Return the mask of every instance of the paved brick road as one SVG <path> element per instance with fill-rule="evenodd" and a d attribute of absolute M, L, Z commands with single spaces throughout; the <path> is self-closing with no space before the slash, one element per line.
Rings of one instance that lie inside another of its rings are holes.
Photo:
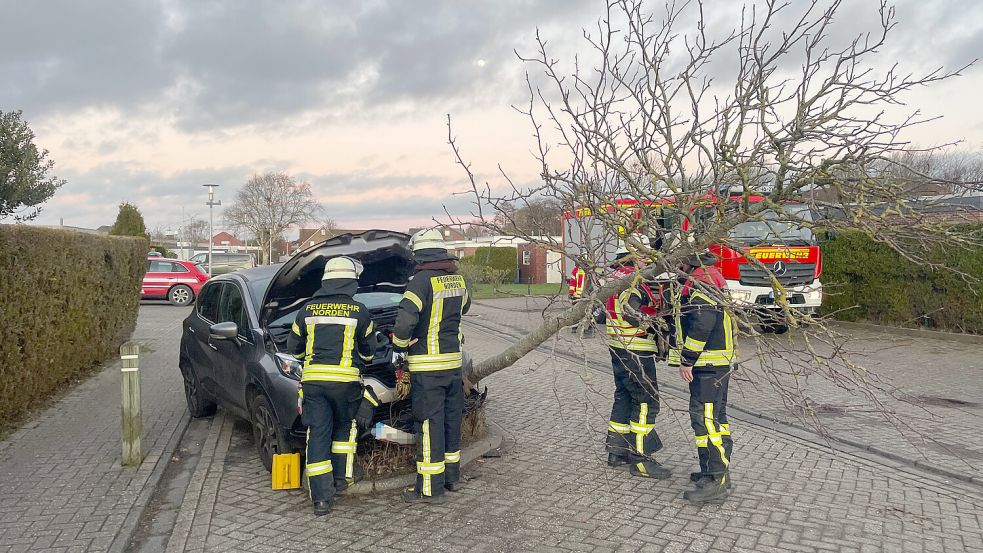
<path fill-rule="evenodd" d="M 604 352 L 593 340 L 581 345 L 564 337 L 555 345 L 565 354 L 581 355 L 578 362 L 537 352 L 485 382 L 491 389 L 488 418 L 500 424 L 507 437 L 502 458 L 482 460 L 467 470 L 473 481 L 451 504 L 430 510 L 403 506 L 394 495 L 342 499 L 336 514 L 326 519 L 313 519 L 303 492 L 273 492 L 258 461 L 245 424 L 220 415 L 213 418 L 168 546 L 173 550 L 249 551 L 376 550 L 450 550 L 505 551 L 523 550 L 674 551 L 983 551 L 983 492 L 978 485 L 943 478 L 875 455 L 834 451 L 815 443 L 815 436 L 776 431 L 776 426 L 735 421 L 735 494 L 727 504 L 699 509 L 680 500 L 695 459 L 686 415 L 669 409 L 657 421 L 668 447 L 662 458 L 677 474 L 668 483 L 640 480 L 603 466 L 603 438 L 612 385 L 596 357 Z M 181 310 L 162 305 L 143 305 L 135 338 L 147 347 L 142 359 L 147 460 L 139 470 L 118 467 L 119 375 L 115 365 L 82 384 L 0 445 L 0 551 L 100 551 L 122 544 L 149 496 L 160 456 L 183 426 L 185 410 L 176 363 Z M 867 331 L 855 334 L 857 345 L 887 344 L 870 359 L 897 381 L 925 396 L 970 401 L 968 405 L 941 408 L 951 422 L 979 427 L 974 399 L 980 395 L 978 346 Z M 479 358 L 507 345 L 499 330 L 514 332 L 534 324 L 536 302 L 506 300 L 478 305 L 467 329 L 468 347 Z M 870 414 L 846 411 L 834 420 L 833 432 L 855 431 L 858 437 L 882 445 L 883 424 L 873 433 L 857 422 Z M 810 380 L 816 401 L 849 406 L 850 396 Z M 941 424 L 937 432 L 946 446 L 958 444 L 973 455 L 979 448 L 972 440 L 950 441 L 952 430 Z M 737 402 L 762 410 L 773 407 L 764 394 L 740 398 Z M 936 457 L 944 463 L 954 461 L 951 448 Z M 669 407 L 683 407 L 680 399 L 668 396 Z"/>
<path fill-rule="evenodd" d="M 31 551 L 104 551 L 110 549 L 116 539 L 134 526 L 149 497 L 162 452 L 177 441 L 176 430 L 183 429 L 186 410 L 177 364 L 180 321 L 188 310 L 163 304 L 146 304 L 141 306 L 138 324 L 133 339 L 143 346 L 140 360 L 144 425 L 142 444 L 146 459 L 139 469 L 121 468 L 119 432 L 120 390 L 119 361 L 114 362 L 101 372 L 85 381 L 0 444 L 0 552 Z M 126 535 L 114 545 L 121 548 Z"/>
<path fill-rule="evenodd" d="M 855 372 L 841 361 L 835 362 L 833 371 L 820 370 L 801 346 L 801 339 L 770 336 L 762 348 L 745 339 L 741 347 L 742 368 L 738 378 L 732 381 L 731 403 L 771 418 L 822 431 L 839 438 L 881 451 L 959 478 L 970 478 L 983 485 L 983 441 L 966 439 L 966 428 L 983 428 L 983 344 L 937 339 L 929 335 L 911 336 L 903 333 L 859 328 L 835 328 L 842 357 L 865 368 Z M 541 322 L 546 302 L 540 298 L 515 298 L 481 303 L 480 315 L 473 320 L 490 323 L 519 333 Z M 815 406 L 814 415 L 802 418 L 801 404 L 790 405 L 770 382 L 776 371 L 763 372 L 756 351 L 771 351 L 770 366 L 782 369 L 782 358 L 798 358 L 798 385 L 791 376 L 780 380 L 789 388 L 800 387 L 805 398 Z M 603 340 L 596 338 L 578 339 L 566 331 L 546 346 L 584 359 L 583 365 L 606 367 L 607 357 Z M 833 346 L 813 340 L 813 345 L 818 355 L 828 355 Z M 669 374 L 661 382 L 681 388 L 682 384 L 677 375 Z M 879 405 L 863 393 L 863 389 L 877 390 Z M 850 374 L 864 385 L 841 381 L 843 376 Z M 685 410 L 685 403 L 669 403 Z M 800 370 L 806 366 L 812 367 L 811 372 Z"/>
<path fill-rule="evenodd" d="M 688 421 L 685 413 L 665 412 L 656 423 L 668 446 L 661 458 L 676 472 L 672 481 L 658 482 L 628 477 L 626 472 L 603 467 L 603 439 L 613 385 L 605 374 L 536 351 L 516 366 L 485 381 L 491 390 L 488 415 L 507 435 L 502 458 L 484 459 L 466 471 L 473 479 L 447 506 L 428 508 L 405 507 L 394 495 L 342 499 L 330 517 L 314 519 L 303 491 L 270 491 L 269 478 L 257 460 L 245 425 L 216 416 L 209 437 L 214 456 L 197 470 L 202 482 L 191 491 L 195 503 L 185 500 L 185 529 L 171 540 L 194 551 L 381 551 L 592 551 L 983 551 L 983 490 L 965 482 L 953 482 L 872 456 L 846 454 L 763 426 L 735 423 L 734 473 L 737 491 L 725 505 L 697 508 L 680 499 L 695 461 Z M 466 327 L 469 348 L 479 358 L 503 347 L 507 341 L 472 324 Z M 487 324 L 501 311 L 482 304 L 470 320 Z M 521 318 L 510 306 L 512 323 Z"/>

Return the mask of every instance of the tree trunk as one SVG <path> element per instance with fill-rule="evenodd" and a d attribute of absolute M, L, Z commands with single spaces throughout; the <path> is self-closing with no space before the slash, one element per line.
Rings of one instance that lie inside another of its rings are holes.
<path fill-rule="evenodd" d="M 546 316 L 543 323 L 520 340 L 500 353 L 474 364 L 470 373 L 466 376 L 470 382 L 476 382 L 510 366 L 543 343 L 561 329 L 576 323 L 584 317 L 589 306 L 593 304 L 592 298 L 607 298 L 613 295 L 618 294 L 628 288 L 632 280 L 628 278 L 609 281 L 588 298 L 584 298 L 560 314 Z M 655 271 L 655 266 L 642 271 L 643 277 L 650 278 Z"/>

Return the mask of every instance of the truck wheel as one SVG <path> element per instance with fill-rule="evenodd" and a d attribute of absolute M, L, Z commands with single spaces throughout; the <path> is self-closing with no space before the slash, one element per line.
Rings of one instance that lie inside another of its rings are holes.
<path fill-rule="evenodd" d="M 168 293 L 168 300 L 172 305 L 179 306 L 184 306 L 190 304 L 194 297 L 192 290 L 188 287 L 184 285 L 177 285 L 170 289 Z"/>
<path fill-rule="evenodd" d="M 277 421 L 272 408 L 268 400 L 263 394 L 255 396 L 251 404 L 251 416 L 253 427 L 253 435 L 259 457 L 267 471 L 272 471 L 273 459 L 274 454 L 289 453 L 290 448 Z"/>
<path fill-rule="evenodd" d="M 217 408 L 217 404 L 207 397 L 197 377 L 191 369 L 181 369 L 184 382 L 185 395 L 189 411 L 192 418 L 200 418 L 214 415 Z"/>

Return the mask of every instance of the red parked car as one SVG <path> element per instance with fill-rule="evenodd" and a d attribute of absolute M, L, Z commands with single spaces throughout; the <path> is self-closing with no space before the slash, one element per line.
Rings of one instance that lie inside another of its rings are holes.
<path fill-rule="evenodd" d="M 182 306 L 190 304 L 196 298 L 201 287 L 209 278 L 202 268 L 194 262 L 150 256 L 148 260 L 148 270 L 144 277 L 141 289 L 141 298 L 146 299 L 166 299 L 174 305 Z"/>

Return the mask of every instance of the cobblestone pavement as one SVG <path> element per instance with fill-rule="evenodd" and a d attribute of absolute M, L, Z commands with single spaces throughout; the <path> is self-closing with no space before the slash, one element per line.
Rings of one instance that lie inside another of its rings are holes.
<path fill-rule="evenodd" d="M 122 548 L 130 529 L 134 527 L 163 465 L 177 441 L 186 420 L 186 408 L 177 363 L 180 321 L 189 310 L 162 304 L 143 304 L 133 339 L 142 345 L 140 364 L 142 383 L 143 429 L 142 447 L 146 457 L 140 468 L 121 468 L 120 463 L 120 377 L 118 360 L 109 362 L 105 369 L 83 382 L 0 443 L 0 552 L 35 551 L 103 551 Z"/>
<path fill-rule="evenodd" d="M 983 442 L 966 439 L 966 428 L 983 428 L 983 344 L 936 338 L 932 333 L 910 335 L 885 329 L 834 326 L 836 346 L 841 348 L 841 357 L 863 367 L 865 372 L 855 372 L 840 359 L 831 371 L 818 370 L 796 382 L 792 377 L 778 378 L 786 388 L 798 388 L 812 407 L 808 410 L 800 403 L 791 406 L 769 381 L 777 371 L 764 372 L 759 351 L 772 351 L 768 364 L 778 370 L 790 368 L 781 360 L 798 357 L 799 367 L 816 365 L 803 346 L 801 335 L 767 336 L 760 346 L 746 338 L 741 345 L 741 369 L 731 385 L 730 403 L 768 418 L 805 427 L 955 478 L 972 480 L 983 486 Z M 491 323 L 518 335 L 540 323 L 548 302 L 541 298 L 514 298 L 477 303 L 481 305 L 473 322 Z M 585 366 L 606 367 L 607 353 L 601 337 L 579 339 L 567 330 L 545 346 L 582 359 Z M 683 385 L 676 374 L 667 374 L 659 382 L 678 391 Z M 833 345 L 812 340 L 818 355 L 829 355 Z M 867 384 L 857 385 L 843 379 L 854 375 Z M 685 409 L 686 404 L 669 400 L 669 406 Z M 875 394 L 876 400 L 864 393 L 865 388 Z M 563 302 L 551 307 L 564 308 Z"/>
<path fill-rule="evenodd" d="M 667 446 L 659 458 L 675 472 L 669 481 L 643 480 L 605 466 L 603 441 L 613 385 L 605 373 L 538 351 L 482 383 L 489 387 L 488 419 L 499 425 L 507 438 L 500 457 L 479 460 L 465 470 L 471 481 L 447 505 L 426 508 L 403 505 L 395 494 L 342 498 L 329 517 L 314 518 L 303 491 L 271 491 L 267 474 L 257 459 L 246 425 L 218 414 L 212 422 L 207 443 L 208 463 L 199 463 L 169 549 L 200 551 L 559 551 L 983 551 L 983 490 L 967 482 L 953 481 L 869 454 L 837 451 L 768 426 L 732 421 L 735 438 L 734 465 L 735 492 L 724 505 L 692 506 L 680 498 L 696 460 L 687 416 L 669 409 L 660 414 L 656 425 Z M 506 321 L 522 317 L 505 301 L 511 315 L 489 304 L 478 305 L 465 330 L 469 350 L 479 359 L 508 345 L 507 339 L 474 323 L 488 324 L 501 311 Z"/>

